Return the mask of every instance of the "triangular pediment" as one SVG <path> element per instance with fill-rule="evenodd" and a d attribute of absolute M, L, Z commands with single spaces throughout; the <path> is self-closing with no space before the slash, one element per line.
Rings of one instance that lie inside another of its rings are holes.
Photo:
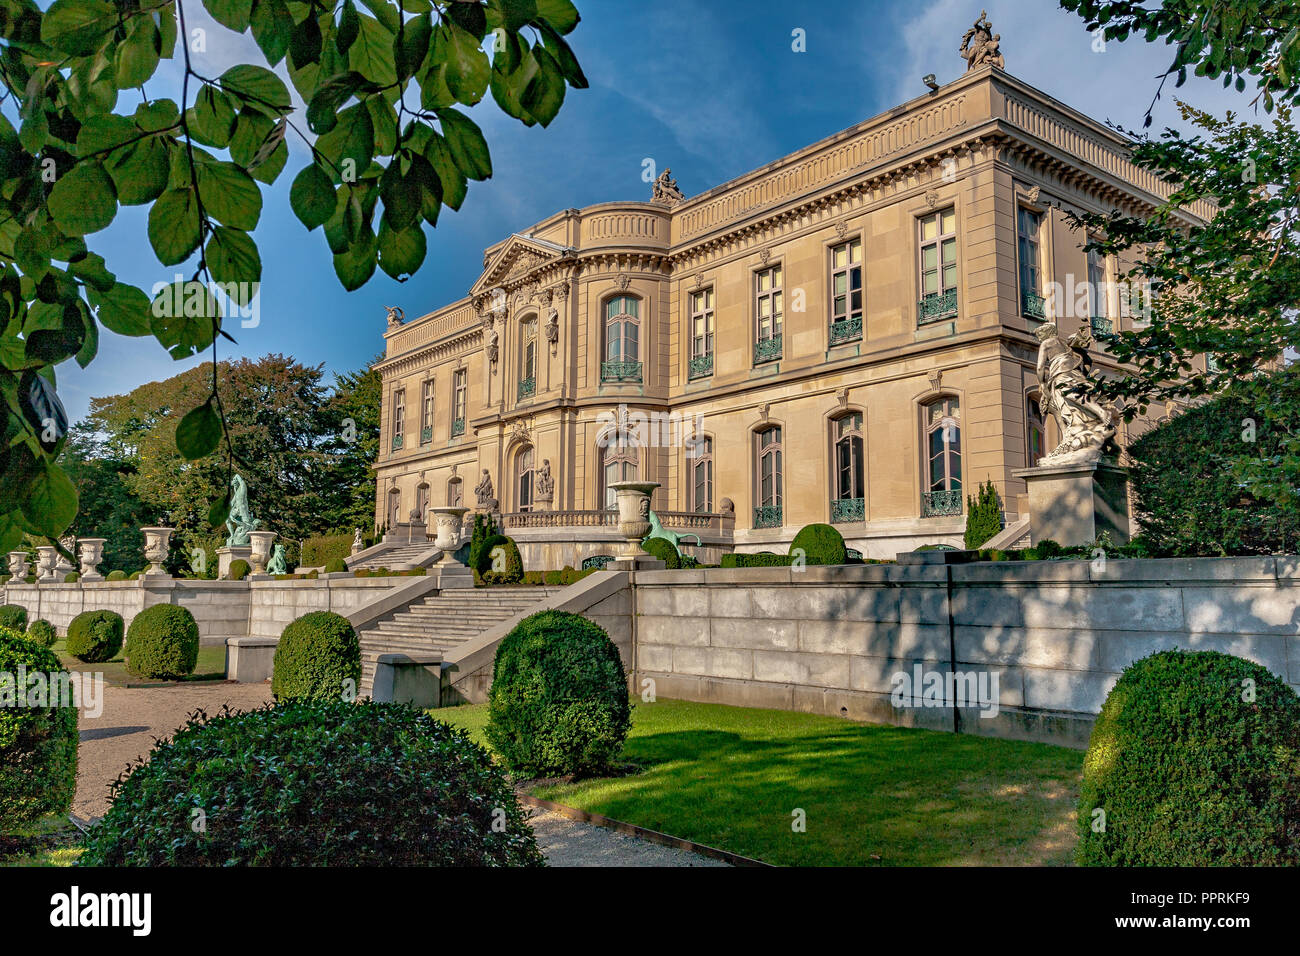
<path fill-rule="evenodd" d="M 563 247 L 545 240 L 514 234 L 487 262 L 483 272 L 470 291 L 471 299 L 485 294 L 496 288 L 508 288 L 511 284 L 539 267 L 562 257 L 567 250 Z"/>

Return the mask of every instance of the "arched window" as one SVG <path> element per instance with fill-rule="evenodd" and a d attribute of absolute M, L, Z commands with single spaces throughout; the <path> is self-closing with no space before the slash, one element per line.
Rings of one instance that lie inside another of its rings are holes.
<path fill-rule="evenodd" d="M 388 495 L 388 505 L 386 515 L 386 519 L 389 527 L 391 528 L 396 526 L 402 522 L 401 507 L 401 491 L 397 488 L 392 488 Z"/>
<path fill-rule="evenodd" d="M 607 300 L 605 304 L 605 360 L 602 365 L 601 377 L 604 382 L 641 381 L 641 363 L 639 355 L 639 299 L 622 294 Z"/>
<path fill-rule="evenodd" d="M 614 432 L 603 444 L 601 450 L 601 473 L 604 503 L 607 510 L 613 510 L 617 507 L 615 490 L 611 486 L 616 482 L 634 480 L 638 477 L 639 463 L 639 454 L 635 439 L 627 432 Z"/>
<path fill-rule="evenodd" d="M 517 510 L 521 512 L 527 512 L 531 510 L 533 502 L 534 478 L 534 451 L 532 446 L 525 446 L 516 454 L 516 472 Z"/>
<path fill-rule="evenodd" d="M 518 400 L 522 401 L 533 396 L 536 389 L 537 357 L 537 318 L 534 314 L 523 319 L 520 324 L 520 358 L 518 392 Z"/>
<path fill-rule="evenodd" d="M 1026 435 L 1027 441 L 1026 458 L 1028 467 L 1035 467 L 1045 454 L 1046 431 L 1044 418 L 1041 407 L 1038 393 L 1030 393 L 1027 397 L 1026 426 Z"/>
<path fill-rule="evenodd" d="M 688 446 L 687 463 L 690 473 L 690 509 L 697 513 L 711 513 L 713 509 L 713 442 L 711 437 L 701 436 Z"/>
<path fill-rule="evenodd" d="M 833 522 L 859 521 L 864 519 L 865 509 L 862 414 L 854 411 L 842 415 L 832 421 L 835 476 L 831 515 Z"/>
<path fill-rule="evenodd" d="M 922 516 L 960 515 L 962 508 L 962 489 L 960 411 L 958 399 L 954 397 L 943 397 L 932 401 L 923 407 L 923 420 L 926 454 Z"/>
<path fill-rule="evenodd" d="M 447 483 L 446 503 L 448 507 L 460 507 L 462 499 L 462 480 L 458 477 L 452 477 Z"/>
<path fill-rule="evenodd" d="M 754 511 L 754 528 L 778 527 L 782 526 L 783 477 L 782 428 L 773 425 L 755 433 L 755 444 L 757 487 L 757 501 Z"/>
<path fill-rule="evenodd" d="M 420 521 L 427 521 L 427 514 L 430 503 L 429 498 L 429 485 L 426 483 L 422 483 L 417 487 L 416 496 L 416 511 Z"/>

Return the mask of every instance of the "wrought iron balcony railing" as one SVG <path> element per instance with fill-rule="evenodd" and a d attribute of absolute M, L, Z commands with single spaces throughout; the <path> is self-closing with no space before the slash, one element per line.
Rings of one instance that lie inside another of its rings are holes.
<path fill-rule="evenodd" d="M 762 528 L 779 528 L 783 525 L 782 506 L 776 506 L 754 507 L 754 516 L 753 527 L 757 529 Z"/>
<path fill-rule="evenodd" d="M 457 418 L 452 421 L 450 433 L 451 437 L 456 437 L 464 434 L 465 430 L 465 418 Z"/>
<path fill-rule="evenodd" d="M 403 446 L 403 439 L 404 437 L 402 433 L 397 433 L 393 435 L 392 444 L 392 451 L 400 450 Z"/>
<path fill-rule="evenodd" d="M 1091 316 L 1090 321 L 1090 326 L 1094 335 L 1112 335 L 1114 330 L 1113 325 L 1111 320 L 1102 316 Z"/>
<path fill-rule="evenodd" d="M 833 500 L 831 504 L 831 523 L 845 523 L 865 520 L 865 499 L 860 498 L 844 498 Z"/>
<path fill-rule="evenodd" d="M 705 355 L 693 357 L 689 360 L 688 373 L 690 379 L 710 376 L 713 372 L 713 354 L 711 353 Z"/>
<path fill-rule="evenodd" d="M 525 399 L 533 397 L 535 393 L 536 383 L 534 376 L 529 378 L 521 379 L 518 384 L 517 398 L 521 401 Z"/>
<path fill-rule="evenodd" d="M 433 434 L 433 430 L 432 426 L 424 426 L 421 431 L 420 440 L 421 444 L 426 444 L 432 441 Z"/>
<path fill-rule="evenodd" d="M 1044 297 L 1034 292 L 1024 291 L 1021 295 L 1021 310 L 1022 314 L 1033 319 L 1042 320 L 1046 318 Z"/>
<path fill-rule="evenodd" d="M 855 317 L 838 321 L 831 321 L 829 332 L 829 345 L 833 346 L 849 342 L 860 340 L 862 336 L 862 318 L 860 315 Z"/>
<path fill-rule="evenodd" d="M 918 302 L 918 324 L 922 325 L 942 320 L 954 316 L 957 312 L 957 293 L 955 289 L 942 293 L 937 293 L 925 296 Z"/>
<path fill-rule="evenodd" d="M 924 493 L 922 499 L 922 517 L 932 517 L 960 515 L 962 511 L 962 494 L 960 489 L 953 489 Z"/>
<path fill-rule="evenodd" d="M 754 348 L 754 364 L 760 364 L 780 359 L 782 355 L 782 335 L 778 335 L 759 341 Z"/>
<path fill-rule="evenodd" d="M 602 383 L 620 383 L 627 382 L 638 383 L 642 381 L 642 363 L 638 361 L 606 361 L 601 364 L 600 374 Z"/>

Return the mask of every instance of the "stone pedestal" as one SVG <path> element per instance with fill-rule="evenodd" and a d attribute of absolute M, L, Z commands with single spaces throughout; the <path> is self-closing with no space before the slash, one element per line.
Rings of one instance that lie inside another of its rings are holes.
<path fill-rule="evenodd" d="M 229 546 L 217 549 L 218 561 L 218 578 L 223 579 L 229 579 L 231 564 L 236 560 L 241 559 L 249 563 L 251 568 L 251 556 L 252 550 L 251 546 Z"/>
<path fill-rule="evenodd" d="M 660 484 L 653 482 L 628 481 L 612 483 L 609 487 L 615 490 L 619 516 L 618 530 L 626 542 L 616 557 L 607 567 L 618 570 L 630 571 L 643 570 L 661 570 L 665 568 L 665 562 L 652 556 L 642 548 L 641 542 L 651 529 L 650 515 L 652 493 Z"/>
<path fill-rule="evenodd" d="M 1131 537 L 1128 503 L 1128 471 L 1106 461 L 1076 464 L 1040 466 L 1013 472 L 1013 477 L 1022 478 L 1027 482 L 1031 545 L 1048 538 L 1064 546 L 1091 545 L 1101 533 L 1108 532 L 1115 544 L 1127 543 Z"/>
<path fill-rule="evenodd" d="M 264 574 L 271 554 L 272 543 L 277 535 L 275 532 L 265 531 L 249 531 L 251 553 L 249 558 L 252 572 L 259 574 Z"/>
<path fill-rule="evenodd" d="M 79 540 L 80 580 L 90 582 L 103 581 L 105 577 L 98 572 L 97 567 L 102 560 L 103 554 L 103 549 L 106 539 L 102 538 L 84 538 Z"/>

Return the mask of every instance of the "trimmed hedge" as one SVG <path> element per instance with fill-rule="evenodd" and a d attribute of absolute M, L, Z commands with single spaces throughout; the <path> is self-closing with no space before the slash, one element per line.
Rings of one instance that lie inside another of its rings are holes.
<path fill-rule="evenodd" d="M 72 571 L 67 573 L 64 578 L 64 583 L 76 583 L 80 578 L 80 573 L 76 571 Z"/>
<path fill-rule="evenodd" d="M 27 610 L 22 606 L 14 604 L 0 605 L 0 628 L 6 628 L 22 633 L 26 631 L 28 620 Z"/>
<path fill-rule="evenodd" d="M 27 639 L 35 642 L 44 647 L 51 647 L 57 642 L 57 631 L 51 623 L 43 619 L 37 619 L 28 626 L 26 634 Z"/>
<path fill-rule="evenodd" d="M 677 548 L 668 540 L 661 538 L 651 538 L 643 542 L 642 547 L 652 556 L 665 562 L 667 570 L 681 569 L 682 565 L 681 555 Z"/>
<path fill-rule="evenodd" d="M 185 608 L 174 605 L 161 604 L 146 608 L 134 617 L 127 633 L 125 654 L 127 670 L 137 676 L 164 679 L 175 679 L 191 674 L 196 666 L 199 644 L 198 628 L 191 613 Z"/>
<path fill-rule="evenodd" d="M 299 565 L 306 567 L 319 567 L 326 566 L 336 560 L 341 562 L 350 556 L 354 538 L 352 534 L 335 534 L 333 535 L 318 535 L 306 538 L 302 541 Z"/>
<path fill-rule="evenodd" d="M 847 550 L 844 539 L 840 532 L 831 525 L 823 523 L 814 523 L 804 527 L 797 533 L 790 546 L 790 554 L 793 558 L 799 549 L 803 549 L 805 565 L 842 565 L 848 562 Z"/>
<path fill-rule="evenodd" d="M 33 702 L 29 684 L 24 706 L 17 706 L 17 691 L 12 682 L 7 682 L 8 690 L 0 689 L 0 835 L 49 814 L 66 814 L 71 808 L 76 788 L 78 744 L 78 711 L 71 700 L 61 698 L 61 692 Z M 54 653 L 10 628 L 0 627 L 0 674 L 15 675 L 21 665 L 29 675 L 44 673 L 48 680 L 67 671 Z"/>
<path fill-rule="evenodd" d="M 68 625 L 67 652 L 84 663 L 99 663 L 112 660 L 123 647 L 124 619 L 115 612 L 106 610 L 80 612 Z"/>
<path fill-rule="evenodd" d="M 361 660 L 358 636 L 347 619 L 333 612 L 319 611 L 303 615 L 284 628 L 274 655 L 272 693 L 276 700 L 355 700 L 361 677 Z"/>
<path fill-rule="evenodd" d="M 250 563 L 242 559 L 237 559 L 231 562 L 228 572 L 230 580 L 241 580 L 247 577 L 251 570 Z"/>
<path fill-rule="evenodd" d="M 464 733 L 403 704 L 296 701 L 210 718 L 200 713 L 131 769 L 114 793 L 111 808 L 86 838 L 79 866 L 542 866 L 544 861 L 512 787 L 484 750 Z M 203 808 L 205 825 L 199 833 L 193 825 L 193 808 Z"/>
<path fill-rule="evenodd" d="M 324 566 L 325 573 L 339 573 L 346 572 L 348 568 L 343 558 L 333 558 L 326 562 Z"/>
<path fill-rule="evenodd" d="M 495 658 L 486 737 L 510 770 L 534 776 L 599 772 L 608 768 L 620 754 L 630 728 L 630 709 L 626 674 L 617 648 L 602 628 L 579 615 L 549 609 L 524 618 L 500 643 Z"/>
<path fill-rule="evenodd" d="M 795 560 L 793 556 L 764 553 L 754 554 L 738 553 L 722 554 L 720 567 L 725 568 L 746 568 L 784 566 L 791 566 Z"/>
<path fill-rule="evenodd" d="M 1075 856 L 1077 864 L 1103 866 L 1210 866 L 1295 865 L 1300 862 L 1300 699 L 1283 680 L 1259 664 L 1216 652 L 1174 651 L 1159 652 L 1128 666 L 1110 692 L 1095 723 L 1085 761 L 1077 815 L 1079 838 Z"/>
<path fill-rule="evenodd" d="M 126 580 L 128 576 L 123 570 L 114 570 L 108 573 L 106 580 L 111 581 L 119 581 Z"/>
<path fill-rule="evenodd" d="M 492 535 L 484 540 L 478 554 L 478 564 L 475 568 L 484 584 L 514 584 L 522 582 L 524 574 L 523 562 L 518 548 L 513 539 L 503 535 Z M 504 548 L 505 571 L 493 571 L 493 553 L 497 547 Z"/>

